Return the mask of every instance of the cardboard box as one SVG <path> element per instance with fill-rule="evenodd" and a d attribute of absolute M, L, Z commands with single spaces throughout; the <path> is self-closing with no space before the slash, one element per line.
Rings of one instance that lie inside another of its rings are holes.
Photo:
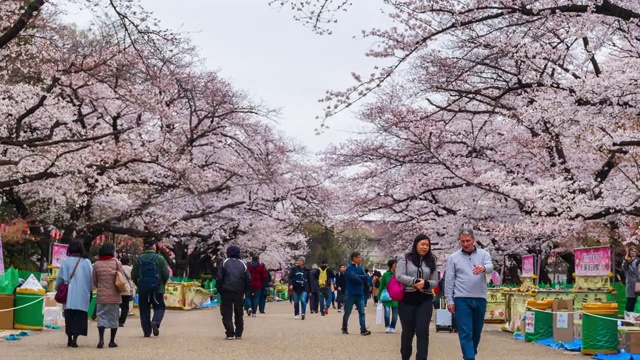
<path fill-rule="evenodd" d="M 622 347 L 627 353 L 636 354 L 640 353 L 640 331 L 627 330 L 623 336 Z"/>
<path fill-rule="evenodd" d="M 573 300 L 554 300 L 552 309 L 553 313 L 553 336 L 554 342 L 574 342 L 574 328 L 573 305 Z"/>
<path fill-rule="evenodd" d="M 14 311 L 4 311 L 0 313 L 0 330 L 9 330 L 13 329 L 14 315 Z M 0 309 L 12 309 L 14 306 L 14 295 L 12 294 L 8 295 L 4 295 L 0 294 Z"/>
<path fill-rule="evenodd" d="M 574 338 L 580 340 L 582 340 L 582 321 L 575 321 L 574 324 Z"/>
<path fill-rule="evenodd" d="M 44 298 L 44 306 L 45 308 L 50 307 L 56 307 L 59 305 L 58 304 L 55 300 L 55 292 L 49 292 L 48 294 L 47 292 Z"/>

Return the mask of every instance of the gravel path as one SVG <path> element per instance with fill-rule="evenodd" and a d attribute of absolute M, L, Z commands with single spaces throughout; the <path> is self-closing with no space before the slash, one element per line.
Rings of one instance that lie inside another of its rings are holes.
<path fill-rule="evenodd" d="M 245 317 L 246 330 L 242 340 L 226 341 L 218 309 L 186 311 L 168 311 L 161 329 L 160 338 L 143 338 L 137 317 L 130 318 L 125 328 L 119 329 L 117 341 L 119 348 L 96 349 L 97 337 L 96 323 L 90 323 L 90 336 L 79 338 L 79 349 L 66 348 L 66 337 L 63 330 L 46 330 L 42 332 L 32 332 L 32 336 L 11 342 L 0 340 L 1 359 L 39 360 L 48 359 L 101 359 L 104 355 L 115 360 L 143 360 L 182 359 L 186 360 L 213 359 L 268 359 L 343 360 L 362 358 L 369 360 L 387 360 L 400 358 L 399 350 L 400 334 L 385 334 L 383 325 L 375 325 L 375 310 L 371 303 L 367 309 L 368 326 L 374 334 L 365 338 L 356 333 L 347 336 L 340 333 L 341 315 L 332 309 L 329 316 L 323 318 L 318 315 L 308 315 L 305 321 L 293 320 L 292 307 L 288 302 L 267 304 L 267 314 L 252 318 Z M 500 332 L 496 325 L 486 325 L 478 360 L 496 360 L 517 359 L 521 360 L 560 359 L 575 359 L 576 355 L 550 349 L 539 345 L 527 344 L 513 340 L 511 334 Z M 461 354 L 456 334 L 431 331 L 430 360 L 461 359 Z M 352 331 L 358 330 L 355 308 L 349 323 Z"/>

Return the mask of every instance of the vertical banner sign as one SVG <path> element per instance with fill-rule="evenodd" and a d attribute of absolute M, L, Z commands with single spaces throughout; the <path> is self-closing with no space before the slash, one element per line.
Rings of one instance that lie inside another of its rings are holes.
<path fill-rule="evenodd" d="M 611 271 L 611 250 L 609 246 L 604 247 L 600 247 L 576 249 L 574 250 L 575 262 L 575 270 L 576 276 L 607 276 Z"/>
<path fill-rule="evenodd" d="M 535 332 L 535 312 L 531 311 L 527 311 L 525 314 L 525 333 L 529 333 L 530 334 Z"/>
<path fill-rule="evenodd" d="M 527 278 L 533 277 L 534 273 L 534 267 L 535 260 L 534 255 L 527 255 L 522 257 L 522 275 L 520 276 Z"/>
<path fill-rule="evenodd" d="M 52 246 L 51 257 L 51 265 L 52 265 L 59 268 L 63 262 L 67 257 L 67 253 L 68 245 L 66 244 L 61 244 L 55 243 L 50 246 Z"/>
<path fill-rule="evenodd" d="M 0 275 L 4 274 L 5 273 L 4 262 L 3 253 L 2 242 L 2 238 L 0 233 Z"/>

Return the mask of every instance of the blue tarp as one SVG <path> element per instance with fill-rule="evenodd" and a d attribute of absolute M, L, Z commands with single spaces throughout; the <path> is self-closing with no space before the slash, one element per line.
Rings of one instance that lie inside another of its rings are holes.
<path fill-rule="evenodd" d="M 592 359 L 603 360 L 640 360 L 640 355 L 636 354 L 631 354 L 623 352 L 622 352 L 618 354 L 597 354 L 592 357 Z"/>
<path fill-rule="evenodd" d="M 553 339 L 546 339 L 535 342 L 538 344 L 551 347 L 551 348 L 568 351 L 576 351 L 576 352 L 581 350 L 582 344 L 581 340 L 576 339 L 572 342 L 568 343 L 569 342 L 554 342 Z"/>

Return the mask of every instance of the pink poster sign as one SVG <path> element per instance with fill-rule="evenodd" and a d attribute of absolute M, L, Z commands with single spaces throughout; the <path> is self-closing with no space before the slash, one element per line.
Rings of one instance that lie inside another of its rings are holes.
<path fill-rule="evenodd" d="M 522 257 L 522 275 L 520 276 L 527 278 L 533 277 L 534 273 L 534 265 L 535 261 L 534 259 L 534 255 L 527 255 Z"/>
<path fill-rule="evenodd" d="M 575 270 L 576 276 L 608 276 L 609 272 L 611 272 L 611 249 L 608 247 L 600 247 L 577 249 L 574 250 L 575 264 Z"/>
<path fill-rule="evenodd" d="M 55 267 L 60 267 L 63 262 L 67 257 L 67 253 L 68 245 L 66 244 L 60 244 L 56 243 L 51 245 L 52 247 L 51 265 Z"/>

